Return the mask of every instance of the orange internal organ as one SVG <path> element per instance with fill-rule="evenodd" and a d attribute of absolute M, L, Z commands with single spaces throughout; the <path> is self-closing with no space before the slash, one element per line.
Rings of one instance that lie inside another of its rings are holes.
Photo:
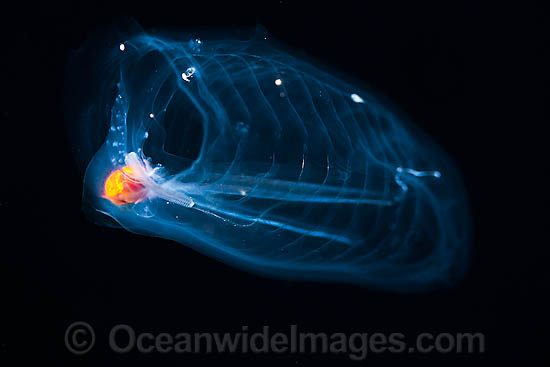
<path fill-rule="evenodd" d="M 133 170 L 130 167 L 126 166 L 122 168 L 114 171 L 107 177 L 104 186 L 104 197 L 115 204 L 120 205 L 137 202 L 144 197 L 144 186 L 135 178 Z"/>

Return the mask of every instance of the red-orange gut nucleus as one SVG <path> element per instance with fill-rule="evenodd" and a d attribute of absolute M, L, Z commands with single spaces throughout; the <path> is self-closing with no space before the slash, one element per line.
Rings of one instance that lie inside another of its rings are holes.
<path fill-rule="evenodd" d="M 136 178 L 133 171 L 130 167 L 126 166 L 125 167 L 112 171 L 105 181 L 104 188 L 104 197 L 115 204 L 120 205 L 137 202 L 144 197 L 144 187 Z"/>

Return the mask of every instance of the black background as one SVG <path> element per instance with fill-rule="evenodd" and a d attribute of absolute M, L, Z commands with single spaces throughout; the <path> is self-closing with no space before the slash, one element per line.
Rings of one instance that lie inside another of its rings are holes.
<path fill-rule="evenodd" d="M 209 363 L 295 365 L 317 365 L 324 362 L 362 364 L 397 362 L 418 365 L 486 363 L 496 357 L 504 361 L 529 360 L 531 365 L 540 364 L 548 349 L 548 309 L 542 298 L 548 292 L 547 259 L 543 250 L 550 243 L 535 232 L 548 223 L 546 177 L 548 153 L 543 121 L 547 110 L 548 14 L 540 4 L 513 6 L 478 1 L 446 2 L 325 2 L 270 1 L 217 3 L 197 0 L 168 3 L 153 1 L 142 5 L 86 3 L 66 5 L 21 3 L 2 14 L 2 163 L 2 218 L 1 263 L 2 269 L 1 358 L 12 361 L 53 361 L 58 365 L 139 364 L 161 363 L 181 365 Z M 64 121 L 63 84 L 66 56 L 83 42 L 88 32 L 114 24 L 124 15 L 133 17 L 144 27 L 240 26 L 264 25 L 273 36 L 361 79 L 391 99 L 449 152 L 462 172 L 471 202 L 475 234 L 473 261 L 467 278 L 455 288 L 423 295 L 395 295 L 352 286 L 271 280 L 238 271 L 169 241 L 137 236 L 121 230 L 98 227 L 87 220 L 81 210 L 82 177 L 75 164 Z M 302 330 L 324 332 L 403 332 L 411 338 L 422 332 L 483 332 L 486 336 L 486 354 L 370 354 L 364 362 L 351 362 L 346 355 L 238 354 L 205 355 L 115 354 L 106 346 L 109 328 L 121 323 L 132 325 L 137 332 L 237 332 L 243 324 L 255 331 L 268 324 L 272 331 L 286 331 L 294 323 Z M 74 356 L 66 350 L 63 339 L 66 326 L 79 319 L 93 325 L 97 336 L 96 347 L 86 356 Z"/>

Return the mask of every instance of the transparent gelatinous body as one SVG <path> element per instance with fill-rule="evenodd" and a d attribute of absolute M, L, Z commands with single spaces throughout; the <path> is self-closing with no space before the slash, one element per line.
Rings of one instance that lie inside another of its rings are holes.
<path fill-rule="evenodd" d="M 452 284 L 461 278 L 467 266 L 469 223 L 467 203 L 460 179 L 452 163 L 434 143 L 406 123 L 372 93 L 358 83 L 342 81 L 332 70 L 323 70 L 275 45 L 261 32 L 244 39 L 215 40 L 161 36 L 143 32 L 112 45 L 103 55 L 82 50 L 72 59 L 72 67 L 90 75 L 68 89 L 72 122 L 82 136 L 77 142 L 86 155 L 98 137 L 104 141 L 87 165 L 84 184 L 84 204 L 114 219 L 121 226 L 133 232 L 172 239 L 242 269 L 275 277 L 355 283 L 393 291 L 421 291 Z"/>

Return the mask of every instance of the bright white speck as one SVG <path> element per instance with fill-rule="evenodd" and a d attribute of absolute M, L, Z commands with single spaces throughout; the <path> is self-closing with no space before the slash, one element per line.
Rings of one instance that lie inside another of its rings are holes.
<path fill-rule="evenodd" d="M 150 113 L 149 116 L 152 120 L 154 117 L 155 117 L 153 113 Z"/>
<path fill-rule="evenodd" d="M 145 132 L 144 135 L 145 138 L 148 138 L 149 135 L 148 132 Z"/>
<path fill-rule="evenodd" d="M 351 94 L 351 99 L 356 103 L 364 103 L 364 101 L 359 95 L 355 94 Z"/>
<path fill-rule="evenodd" d="M 244 196 L 245 194 L 246 196 L 246 191 L 242 190 L 240 190 L 240 194 Z"/>
<path fill-rule="evenodd" d="M 281 86 L 282 84 L 282 80 L 279 78 L 275 80 L 275 85 L 277 86 Z"/>
<path fill-rule="evenodd" d="M 120 51 L 124 51 L 125 50 L 125 46 L 122 42 L 119 47 Z"/>

